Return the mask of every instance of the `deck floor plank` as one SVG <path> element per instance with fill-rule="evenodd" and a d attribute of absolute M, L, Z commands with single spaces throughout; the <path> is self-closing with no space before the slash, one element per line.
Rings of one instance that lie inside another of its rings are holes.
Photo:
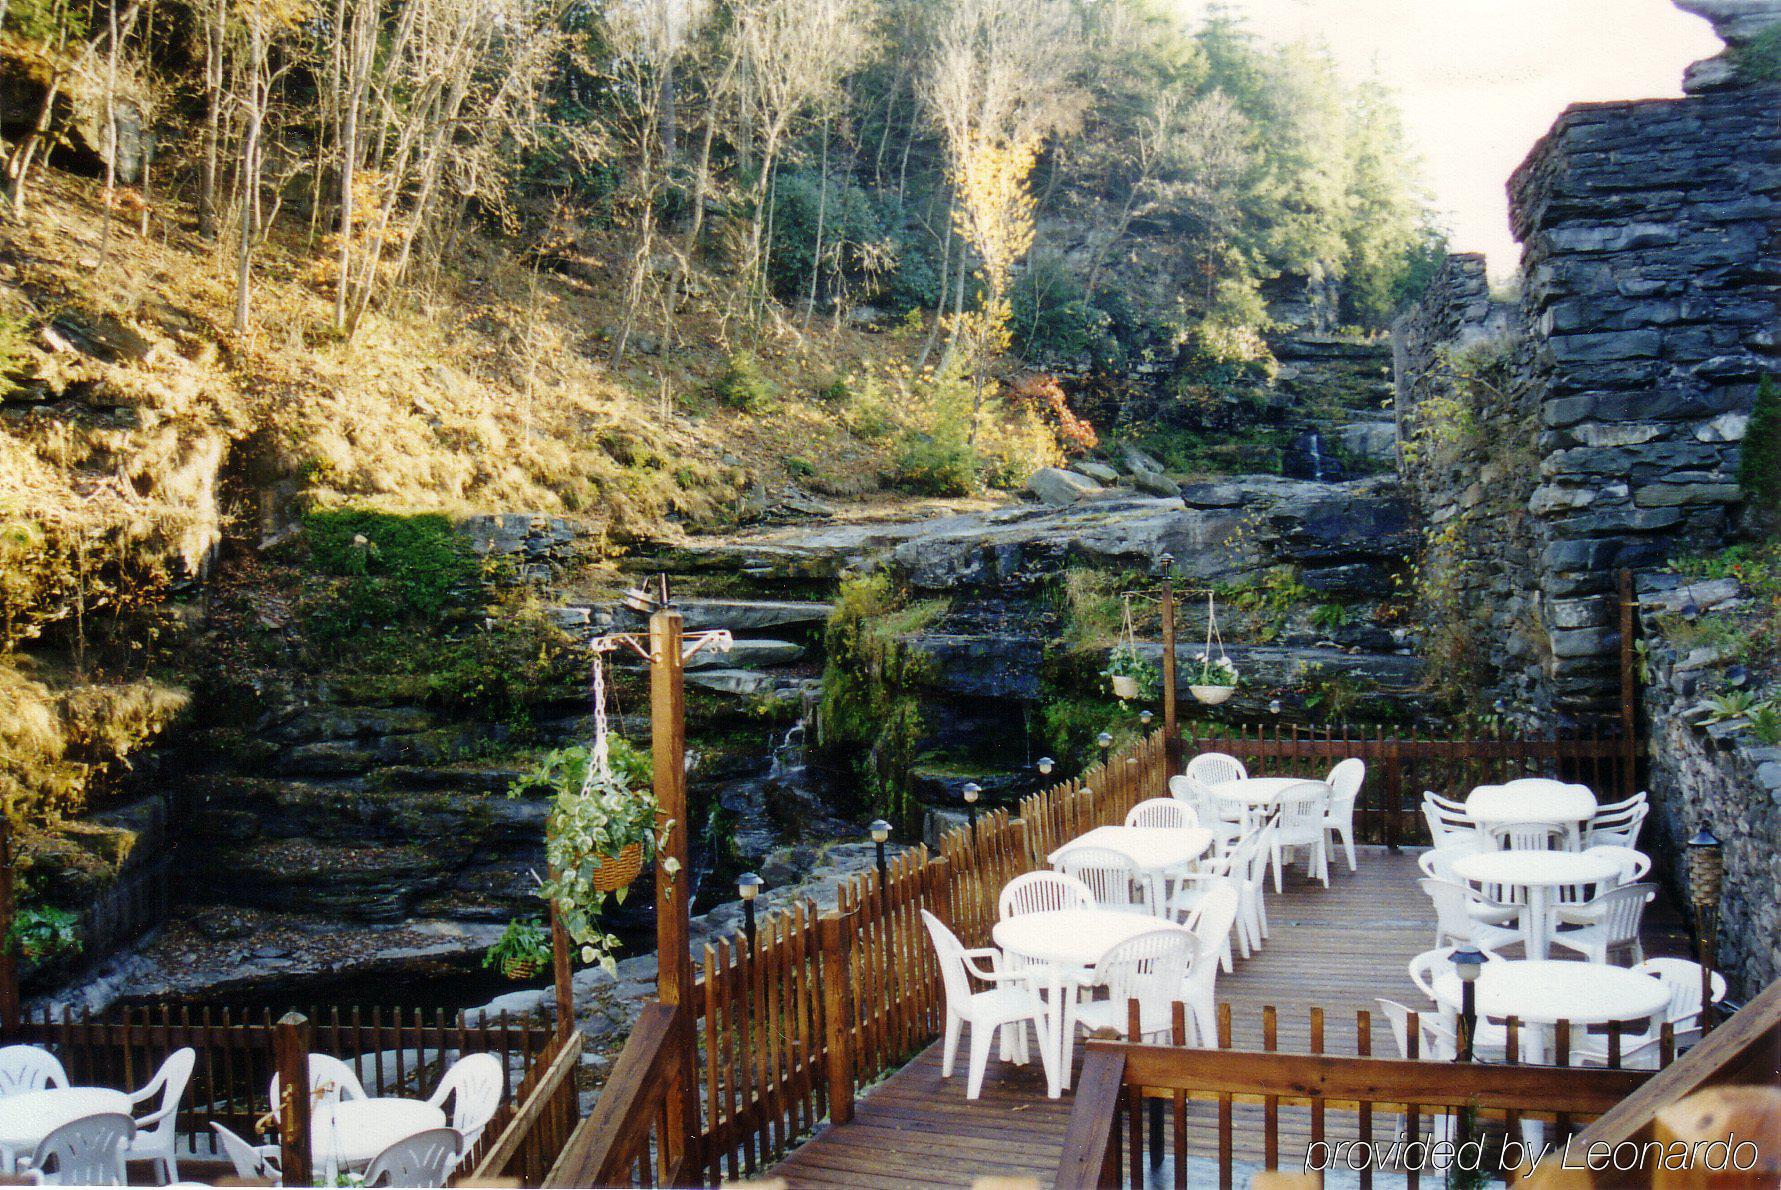
<path fill-rule="evenodd" d="M 1407 974 L 1408 960 L 1433 945 L 1433 912 L 1417 884 L 1416 852 L 1362 847 L 1359 871 L 1350 874 L 1340 857 L 1333 861 L 1331 886 L 1326 890 L 1293 868 L 1282 894 L 1267 893 L 1270 936 L 1266 947 L 1218 979 L 1218 998 L 1232 1006 L 1234 1044 L 1240 1048 L 1261 1048 L 1263 1005 L 1277 1008 L 1279 1048 L 1286 1051 L 1309 1051 L 1311 1007 L 1324 1008 L 1327 1052 L 1355 1053 L 1357 1012 L 1374 1010 L 1381 995 L 1416 1006 L 1421 996 Z M 940 1077 L 940 1047 L 937 1042 L 857 1100 L 853 1122 L 820 1129 L 771 1171 L 790 1187 L 899 1185 L 968 1186 L 979 1177 L 1034 1178 L 1047 1185 L 1059 1157 L 1071 1107 L 1070 1095 L 1048 1100 L 1037 1060 L 1024 1067 L 991 1059 L 980 1100 L 966 1101 L 964 1045 L 953 1079 Z M 1681 914 L 1661 900 L 1646 918 L 1646 946 L 1649 954 L 1688 954 Z M 1236 1159 L 1241 1165 L 1262 1163 L 1262 1109 L 1241 1103 L 1235 1107 Z M 1216 1156 L 1216 1104 L 1195 1100 L 1189 1104 L 1189 1151 L 1196 1159 Z M 1280 1152 L 1283 1163 L 1302 1153 L 1311 1131 L 1308 1109 L 1283 1105 L 1280 1112 Z M 1326 1135 L 1353 1135 L 1355 1112 L 1333 1107 L 1326 1113 Z M 1374 1053 L 1393 1056 L 1391 1037 L 1383 1019 L 1374 1020 Z M 1374 1117 L 1375 1136 L 1390 1136 L 1400 1124 L 1397 1114 L 1381 1110 Z M 1159 1185 L 1173 1183 L 1167 1167 L 1152 1174 Z"/>

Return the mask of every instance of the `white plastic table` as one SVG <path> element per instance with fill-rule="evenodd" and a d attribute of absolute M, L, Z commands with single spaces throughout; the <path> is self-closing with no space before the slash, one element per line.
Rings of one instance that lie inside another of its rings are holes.
<path fill-rule="evenodd" d="M 1180 929 L 1197 946 L 1198 941 L 1189 930 L 1157 917 L 1105 909 L 1068 909 L 1025 914 L 999 921 L 993 928 L 992 937 L 999 949 L 1047 969 L 1046 993 L 1052 1019 L 1047 1025 L 1051 1043 L 1059 1046 L 1058 1082 L 1047 1088 L 1051 1098 L 1058 1098 L 1071 1075 L 1061 1064 L 1061 1008 L 1065 973 L 1094 967 L 1110 949 L 1134 937 L 1160 929 Z"/>
<path fill-rule="evenodd" d="M 1559 824 L 1578 827 L 1592 818 L 1597 808 L 1597 799 L 1586 786 L 1541 779 L 1524 779 L 1501 785 L 1487 785 L 1476 787 L 1466 799 L 1466 813 L 1482 830 L 1490 826 L 1518 822 Z"/>
<path fill-rule="evenodd" d="M 312 1118 L 312 1160 L 327 1171 L 366 1164 L 391 1145 L 419 1132 L 446 1126 L 446 1118 L 442 1110 L 423 1101 L 397 1097 L 378 1097 L 316 1104 Z"/>
<path fill-rule="evenodd" d="M 1106 848 L 1126 856 L 1152 891 L 1153 904 L 1162 904 L 1163 882 L 1167 876 L 1190 865 L 1212 845 L 1212 832 L 1204 828 L 1170 828 L 1104 826 L 1093 829 L 1054 850 L 1046 861 L 1056 867 L 1071 850 L 1086 847 Z"/>
<path fill-rule="evenodd" d="M 1496 960 L 1484 963 L 1475 990 L 1475 1009 L 1480 1016 L 1502 1018 L 1512 1016 L 1539 1029 L 1539 1043 L 1544 1056 L 1551 1026 L 1561 1019 L 1582 1026 L 1643 1020 L 1663 1011 L 1669 1002 L 1670 988 L 1661 980 L 1641 972 L 1600 964 L 1568 961 Z M 1458 975 L 1451 971 L 1437 977 L 1432 985 L 1446 1017 L 1461 1011 L 1463 991 Z"/>
<path fill-rule="evenodd" d="M 1327 782 L 1313 778 L 1265 777 L 1242 779 L 1208 786 L 1209 793 L 1220 800 L 1260 809 L 1271 808 L 1277 804 L 1282 793 L 1293 787 L 1304 784 L 1312 784 L 1327 787 Z"/>
<path fill-rule="evenodd" d="M 1547 956 L 1553 921 L 1553 890 L 1576 885 L 1618 885 L 1622 867 L 1610 857 L 1565 851 L 1508 850 L 1475 853 L 1452 861 L 1452 872 L 1462 880 L 1523 890 L 1522 926 L 1526 939 L 1527 958 L 1543 961 Z"/>
<path fill-rule="evenodd" d="M 57 1128 L 83 1117 L 105 1113 L 131 1114 L 132 1102 L 127 1094 L 107 1088 L 89 1087 L 67 1087 L 31 1091 L 0 1098 L 0 1155 L 8 1172 L 19 1157 L 29 1156 L 40 1142 Z"/>

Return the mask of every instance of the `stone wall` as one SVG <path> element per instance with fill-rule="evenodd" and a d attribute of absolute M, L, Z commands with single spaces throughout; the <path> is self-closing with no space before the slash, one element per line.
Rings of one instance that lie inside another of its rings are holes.
<path fill-rule="evenodd" d="M 1467 546 L 1484 564 L 1467 591 L 1517 624 L 1489 636 L 1489 676 L 1521 691 L 1532 705 L 1582 717 L 1614 709 L 1618 669 L 1612 593 L 1616 568 L 1655 569 L 1678 552 L 1723 544 L 1739 516 L 1736 462 L 1760 375 L 1777 371 L 1777 299 L 1781 294 L 1781 122 L 1781 88 L 1716 91 L 1682 99 L 1576 105 L 1566 111 L 1510 180 L 1513 227 L 1523 244 L 1522 297 L 1502 346 L 1507 360 L 1494 391 L 1475 396 L 1469 448 L 1451 452 L 1451 468 L 1406 467 L 1425 513 L 1464 512 L 1469 488 L 1485 497 L 1530 479 L 1525 501 L 1503 507 Z M 1475 258 L 1459 257 L 1398 329 L 1400 417 L 1415 413 L 1442 384 L 1443 347 L 1476 346 L 1492 323 Z M 1529 427 L 1536 433 L 1528 474 L 1500 466 L 1507 438 Z"/>
<path fill-rule="evenodd" d="M 1699 653 L 1681 654 L 1663 638 L 1661 622 L 1688 604 L 1708 614 L 1741 598 L 1736 584 L 1729 580 L 1687 584 L 1672 575 L 1652 575 L 1640 582 L 1639 598 L 1650 671 L 1644 694 L 1644 717 L 1649 739 L 1649 782 L 1653 810 L 1642 835 L 1642 848 L 1653 856 L 1657 873 L 1686 902 L 1685 841 L 1704 826 L 1723 842 L 1725 866 L 1717 966 L 1726 974 L 1734 1000 L 1748 999 L 1781 975 L 1781 747 L 1758 745 L 1737 721 L 1714 722 L 1700 696 L 1711 688 L 1712 657 Z"/>

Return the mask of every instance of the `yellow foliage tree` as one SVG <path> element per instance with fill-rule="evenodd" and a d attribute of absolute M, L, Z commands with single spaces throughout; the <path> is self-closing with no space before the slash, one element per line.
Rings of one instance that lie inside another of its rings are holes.
<path fill-rule="evenodd" d="M 981 308 L 958 316 L 955 332 L 967 352 L 973 381 L 973 413 L 971 437 L 974 442 L 989 362 L 1010 349 L 1012 308 L 1008 295 L 1012 268 L 1032 246 L 1035 234 L 1035 202 L 1027 183 L 1035 164 L 1038 145 L 1035 139 L 1012 142 L 976 138 L 959 152 L 953 178 L 957 203 L 954 214 L 956 229 L 978 254 L 984 291 Z"/>

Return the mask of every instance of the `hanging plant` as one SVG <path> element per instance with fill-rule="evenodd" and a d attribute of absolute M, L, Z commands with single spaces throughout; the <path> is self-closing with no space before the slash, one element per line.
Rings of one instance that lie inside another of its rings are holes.
<path fill-rule="evenodd" d="M 607 731 L 602 663 L 596 654 L 593 672 L 595 736 L 591 747 L 577 745 L 553 751 L 511 786 L 509 797 L 543 789 L 555 798 L 546 824 L 546 851 L 552 875 L 540 885 L 540 895 L 555 903 L 559 917 L 585 963 L 615 972 L 618 939 L 597 925 L 608 896 L 620 904 L 644 864 L 653 860 L 675 823 L 657 824 L 658 803 L 651 789 L 633 788 L 628 773 L 634 766 L 612 764 L 613 739 Z M 669 877 L 679 870 L 678 862 L 668 856 L 662 868 Z"/>
<path fill-rule="evenodd" d="M 501 935 L 484 953 L 483 967 L 498 967 L 507 978 L 518 981 L 531 978 L 550 965 L 552 957 L 549 934 L 541 919 L 535 917 L 527 919 L 516 918 L 510 921 Z"/>
<path fill-rule="evenodd" d="M 1150 700 L 1159 696 L 1161 681 L 1159 668 L 1138 654 L 1130 597 L 1128 593 L 1123 598 L 1121 638 L 1109 654 L 1107 667 L 1102 672 L 1110 681 L 1114 695 L 1121 700 L 1140 698 Z"/>
<path fill-rule="evenodd" d="M 1207 636 L 1205 649 L 1197 655 L 1195 667 L 1191 672 L 1189 688 L 1196 700 L 1205 705 L 1218 705 L 1228 700 L 1234 693 L 1239 681 L 1239 672 L 1226 654 L 1217 624 L 1214 596 L 1208 591 Z M 1213 651 L 1216 645 L 1216 657 Z"/>

